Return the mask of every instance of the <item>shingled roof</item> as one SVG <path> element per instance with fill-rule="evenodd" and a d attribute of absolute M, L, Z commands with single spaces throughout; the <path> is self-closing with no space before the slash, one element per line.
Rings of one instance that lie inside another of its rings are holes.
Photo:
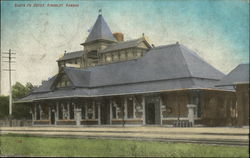
<path fill-rule="evenodd" d="M 91 41 L 101 40 L 116 41 L 108 25 L 104 19 L 102 15 L 99 15 L 90 33 L 85 42 L 86 43 L 93 42 Z"/>
<path fill-rule="evenodd" d="M 218 82 L 217 86 L 230 86 L 241 83 L 249 83 L 249 63 L 247 64 L 241 64 L 239 65 L 235 68 L 219 82 Z"/>
<path fill-rule="evenodd" d="M 192 89 L 210 88 L 215 89 L 214 85 L 225 75 L 206 62 L 194 52 L 182 45 L 178 44 L 174 44 L 172 45 L 162 46 L 153 48 L 148 51 L 146 55 L 140 58 L 127 61 L 96 66 L 83 69 L 73 68 L 67 68 L 63 71 L 73 83 L 74 89 L 62 90 L 54 90 L 54 91 L 47 89 L 48 93 L 39 95 L 37 91 L 26 98 L 21 99 L 24 101 L 28 100 L 37 99 L 46 99 L 60 97 L 88 97 L 103 96 L 142 93 L 157 92 L 169 90 Z M 54 82 L 52 78 L 49 82 Z"/>

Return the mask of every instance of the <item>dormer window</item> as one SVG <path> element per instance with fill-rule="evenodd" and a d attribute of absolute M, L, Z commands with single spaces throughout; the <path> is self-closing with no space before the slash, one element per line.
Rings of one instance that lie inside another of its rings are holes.
<path fill-rule="evenodd" d="M 66 75 L 64 75 L 60 78 L 60 82 L 59 80 L 56 87 L 59 88 L 66 87 L 71 85 L 71 83 Z"/>

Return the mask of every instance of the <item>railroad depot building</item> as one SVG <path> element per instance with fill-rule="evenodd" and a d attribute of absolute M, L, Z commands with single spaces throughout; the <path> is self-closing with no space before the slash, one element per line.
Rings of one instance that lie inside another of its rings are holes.
<path fill-rule="evenodd" d="M 75 52 L 65 53 L 64 56 L 57 60 L 59 69 L 58 74 L 43 82 L 42 85 L 35 89 L 27 96 L 17 101 L 16 103 L 24 103 L 31 107 L 32 120 L 34 125 L 75 125 L 79 126 L 90 125 L 162 125 L 187 126 L 199 125 L 210 126 L 221 126 L 234 125 L 237 116 L 235 90 L 215 86 L 225 75 L 205 61 L 194 52 L 178 42 L 174 44 L 157 47 L 149 43 L 148 38 L 143 35 L 137 39 L 125 41 L 122 33 L 112 33 L 109 27 L 100 13 L 92 29 L 84 43 L 82 43 L 83 49 Z"/>

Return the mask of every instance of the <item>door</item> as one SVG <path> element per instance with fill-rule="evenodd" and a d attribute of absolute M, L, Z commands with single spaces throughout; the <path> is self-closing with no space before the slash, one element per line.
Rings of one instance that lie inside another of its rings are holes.
<path fill-rule="evenodd" d="M 155 104 L 153 103 L 148 103 L 150 104 L 146 104 L 146 124 L 155 124 Z"/>
<path fill-rule="evenodd" d="M 145 112 L 146 124 L 160 124 L 160 97 L 158 96 L 147 96 L 145 99 Z"/>
<path fill-rule="evenodd" d="M 55 125 L 55 111 L 53 109 L 51 112 L 51 124 L 54 125 Z"/>
<path fill-rule="evenodd" d="M 101 103 L 101 109 L 100 107 L 101 113 L 101 124 L 104 125 L 102 124 L 106 125 L 104 124 L 110 124 L 110 106 L 108 101 L 105 101 Z"/>

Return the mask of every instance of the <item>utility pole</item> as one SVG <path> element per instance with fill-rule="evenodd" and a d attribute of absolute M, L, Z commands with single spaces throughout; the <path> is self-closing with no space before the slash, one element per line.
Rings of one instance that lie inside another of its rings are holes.
<path fill-rule="evenodd" d="M 12 82 L 11 82 L 12 80 L 11 75 L 11 71 L 15 71 L 16 70 L 12 69 L 11 64 L 15 62 L 16 61 L 11 60 L 16 57 L 11 56 L 15 54 L 16 53 L 12 53 L 11 50 L 10 48 L 8 53 L 6 52 L 2 53 L 4 54 L 8 54 L 8 57 L 4 56 L 3 57 L 3 58 L 7 58 L 8 60 L 9 61 L 5 61 L 3 62 L 8 62 L 9 64 L 9 68 L 7 69 L 3 69 L 4 71 L 8 71 L 9 73 L 9 114 L 10 122 L 10 126 L 12 126 Z"/>
<path fill-rule="evenodd" d="M 2 93 L 2 81 L 1 83 L 2 75 L 2 67 L 1 66 L 2 66 L 1 62 L 2 63 L 1 57 L 2 58 L 1 52 L 0 50 L 0 96 Z"/>

